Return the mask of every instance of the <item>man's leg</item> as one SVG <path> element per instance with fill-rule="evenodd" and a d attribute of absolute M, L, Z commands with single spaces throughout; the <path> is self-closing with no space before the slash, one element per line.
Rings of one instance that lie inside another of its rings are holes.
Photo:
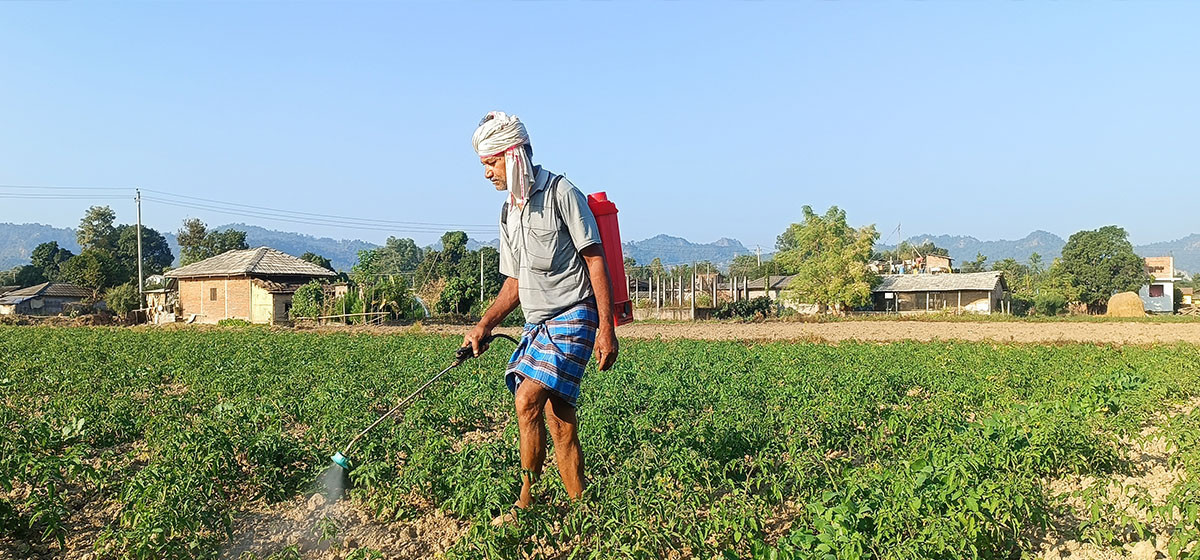
<path fill-rule="evenodd" d="M 579 499 L 584 489 L 583 472 L 583 459 L 581 447 L 578 437 L 578 420 L 575 409 L 558 396 L 551 394 L 544 406 L 554 444 L 557 465 L 566 491 L 572 499 Z"/>
<path fill-rule="evenodd" d="M 531 488 L 536 477 L 540 477 L 546 454 L 546 428 L 543 416 L 543 409 L 551 393 L 546 387 L 531 379 L 525 379 L 518 386 L 515 396 L 515 403 L 520 435 L 520 454 L 522 469 L 522 487 L 519 498 L 515 505 L 519 508 L 527 508 L 532 502 Z"/>

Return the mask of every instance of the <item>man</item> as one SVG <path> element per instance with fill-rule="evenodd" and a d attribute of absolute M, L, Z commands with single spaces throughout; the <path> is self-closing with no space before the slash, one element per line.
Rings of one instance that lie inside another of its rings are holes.
<path fill-rule="evenodd" d="M 554 442 L 556 463 L 570 498 L 579 498 L 584 490 L 583 458 L 578 436 L 577 400 L 585 366 L 594 353 L 601 371 L 614 365 L 619 350 L 613 324 L 611 288 L 605 265 L 599 230 L 583 194 L 565 178 L 531 164 L 532 150 L 525 127 L 518 118 L 496 111 L 486 115 L 473 135 L 473 145 L 484 166 L 486 176 L 499 191 L 509 191 L 500 220 L 500 272 L 506 277 L 498 296 L 476 326 L 465 336 L 463 346 L 471 346 L 476 356 L 487 349 L 482 342 L 519 303 L 527 320 L 521 340 L 506 369 L 506 383 L 514 395 L 519 427 L 522 489 L 514 506 L 526 509 L 532 502 L 532 485 L 539 479 L 545 458 L 547 422 Z"/>

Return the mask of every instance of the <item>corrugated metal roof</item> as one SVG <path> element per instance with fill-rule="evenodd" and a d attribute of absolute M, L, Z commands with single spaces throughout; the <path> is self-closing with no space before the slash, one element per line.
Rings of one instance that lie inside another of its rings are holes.
<path fill-rule="evenodd" d="M 295 276 L 324 277 L 335 276 L 335 273 L 317 265 L 268 247 L 260 247 L 253 249 L 228 251 L 219 255 L 166 272 L 165 276 L 169 278 L 191 278 L 253 275 L 268 276 Z"/>
<path fill-rule="evenodd" d="M 991 271 L 989 272 L 941 274 L 922 274 L 882 275 L 881 282 L 873 291 L 877 293 L 888 292 L 922 292 L 945 291 L 989 291 L 995 289 L 998 283 L 1005 287 L 1002 271 Z"/>
<path fill-rule="evenodd" d="M 48 282 L 7 292 L 0 297 L 0 305 L 14 305 L 36 297 L 71 297 L 86 298 L 92 296 L 92 290 L 68 283 L 53 283 Z"/>

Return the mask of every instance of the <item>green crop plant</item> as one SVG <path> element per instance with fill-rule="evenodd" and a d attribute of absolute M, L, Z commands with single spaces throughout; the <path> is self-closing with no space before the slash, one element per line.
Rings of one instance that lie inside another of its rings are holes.
<path fill-rule="evenodd" d="M 1128 462 L 1118 438 L 1136 435 L 1147 421 L 1173 404 L 1200 395 L 1200 348 L 1189 345 L 1137 347 L 1003 345 L 982 343 L 809 344 L 623 340 L 621 362 L 610 372 L 589 371 L 578 407 L 589 488 L 580 502 L 570 503 L 553 467 L 536 486 L 538 502 L 512 525 L 493 528 L 488 521 L 511 506 L 521 476 L 511 398 L 501 377 L 508 350 L 499 347 L 458 369 L 358 445 L 348 498 L 380 522 L 420 518 L 435 508 L 471 526 L 446 553 L 451 558 L 515 558 L 555 551 L 577 558 L 744 557 L 783 558 L 1014 558 L 1030 550 L 1053 505 L 1046 481 L 1075 474 L 1104 480 Z M 448 362 L 461 338 L 432 335 L 326 334 L 249 329 L 150 330 L 97 328 L 0 327 L 0 550 L 16 542 L 53 556 L 73 529 L 82 499 L 99 501 L 114 513 L 93 544 L 99 558 L 212 558 L 237 528 L 241 513 L 257 505 L 285 502 L 310 489 L 328 466 L 328 454 Z M 1156 512 L 1155 523 L 1170 524 L 1175 557 L 1187 557 L 1200 535 L 1200 486 L 1190 476 Z M 1200 475 L 1200 412 L 1177 416 L 1165 429 L 1183 470 Z M 1096 542 L 1119 539 L 1098 523 L 1092 528 Z M 377 558 L 381 551 L 343 551 L 350 557 Z M 335 542 L 332 525 L 313 533 Z M 273 557 L 299 557 L 297 550 L 278 550 Z"/>

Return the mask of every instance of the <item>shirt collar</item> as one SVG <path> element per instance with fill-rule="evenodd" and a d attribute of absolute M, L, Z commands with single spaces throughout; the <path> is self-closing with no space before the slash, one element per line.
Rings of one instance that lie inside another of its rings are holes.
<path fill-rule="evenodd" d="M 535 181 L 533 185 L 530 189 L 529 196 L 530 196 L 546 187 L 549 177 L 549 172 L 545 170 L 542 166 L 536 165 L 534 168 Z"/>

